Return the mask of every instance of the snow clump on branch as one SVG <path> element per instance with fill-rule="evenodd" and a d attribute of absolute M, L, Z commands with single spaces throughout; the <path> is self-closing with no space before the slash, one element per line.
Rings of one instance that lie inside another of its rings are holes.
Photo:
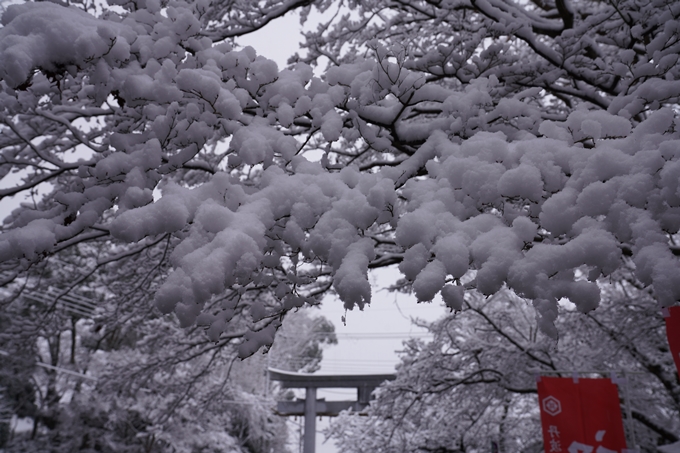
<path fill-rule="evenodd" d="M 157 2 L 147 1 L 146 7 L 99 19 L 77 9 L 44 2 L 8 7 L 0 34 L 0 66 L 3 148 L 7 158 L 19 156 L 35 167 L 11 195 L 50 182 L 53 190 L 36 209 L 19 208 L 8 218 L 0 239 L 0 256 L 10 282 L 37 261 L 76 243 L 108 235 L 126 244 L 164 235 L 174 238 L 169 275 L 154 295 L 157 307 L 164 313 L 176 312 L 182 325 L 207 324 L 213 341 L 228 329 L 238 301 L 226 300 L 220 313 L 204 313 L 205 303 L 228 290 L 269 290 L 277 296 L 278 306 L 254 300 L 249 307 L 255 333 L 245 337 L 244 356 L 271 342 L 278 318 L 288 310 L 314 303 L 331 284 L 349 310 L 371 302 L 368 269 L 396 262 L 420 301 L 430 301 L 440 292 L 451 309 L 461 309 L 465 290 L 490 295 L 506 286 L 535 304 L 541 329 L 554 337 L 558 299 L 569 298 L 583 313 L 598 307 L 598 279 L 615 271 L 630 256 L 640 282 L 652 287 L 659 303 L 667 307 L 680 299 L 680 268 L 667 239 L 680 229 L 680 155 L 678 118 L 671 108 L 659 108 L 642 122 L 603 111 L 574 110 L 562 121 L 546 119 L 532 100 L 539 92 L 533 89 L 496 101 L 501 81 L 494 75 L 474 79 L 461 90 L 431 82 L 407 65 L 407 55 L 373 44 L 377 56 L 333 66 L 322 80 L 303 62 L 283 70 L 248 47 L 239 51 L 201 35 L 201 16 L 208 3 L 170 2 L 165 15 Z M 63 155 L 77 146 L 87 148 L 90 156 L 74 164 Z M 78 119 L 104 116 L 103 127 L 80 130 Z M 343 149 L 364 148 L 357 159 L 343 158 Z M 324 151 L 321 161 L 307 160 L 305 150 Z M 226 155 L 215 151 L 217 143 L 230 138 Z M 155 188 L 163 195 L 153 201 Z"/>

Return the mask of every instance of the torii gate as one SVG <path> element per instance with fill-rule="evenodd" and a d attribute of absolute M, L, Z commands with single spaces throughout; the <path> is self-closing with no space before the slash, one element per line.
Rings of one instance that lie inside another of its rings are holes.
<path fill-rule="evenodd" d="M 281 382 L 282 388 L 306 388 L 305 400 L 285 401 L 277 401 L 277 411 L 280 415 L 289 416 L 304 416 L 304 434 L 303 453 L 315 453 L 316 415 L 337 416 L 343 410 L 351 409 L 358 412 L 367 407 L 370 401 L 372 392 L 385 381 L 396 379 L 396 374 L 348 375 L 319 375 L 298 373 L 269 368 L 270 379 Z M 316 398 L 316 388 L 357 388 L 357 401 L 327 401 Z"/>

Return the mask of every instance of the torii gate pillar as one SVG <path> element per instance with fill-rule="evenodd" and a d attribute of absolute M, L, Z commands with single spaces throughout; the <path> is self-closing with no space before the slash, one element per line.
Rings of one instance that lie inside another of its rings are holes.
<path fill-rule="evenodd" d="M 297 373 L 269 368 L 270 380 L 280 381 L 283 388 L 306 388 L 305 401 L 280 401 L 277 405 L 277 412 L 281 415 L 295 416 L 304 415 L 304 430 L 303 453 L 315 453 L 316 415 L 337 416 L 342 410 L 351 409 L 357 411 L 361 411 L 369 404 L 372 391 L 385 381 L 395 379 L 397 375 L 391 374 L 365 375 L 320 375 Z M 333 401 L 317 400 L 316 395 L 317 388 L 357 388 L 357 401 Z"/>
<path fill-rule="evenodd" d="M 305 395 L 304 431 L 303 453 L 315 453 L 316 414 L 316 387 L 307 387 Z"/>

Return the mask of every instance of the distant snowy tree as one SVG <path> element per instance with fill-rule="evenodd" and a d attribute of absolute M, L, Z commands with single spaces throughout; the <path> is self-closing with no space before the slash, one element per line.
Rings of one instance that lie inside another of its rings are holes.
<path fill-rule="evenodd" d="M 277 334 L 277 340 L 270 351 L 268 367 L 291 371 L 307 373 L 313 373 L 319 370 L 323 356 L 323 348 L 338 343 L 335 333 L 335 327 L 329 320 L 322 316 L 314 317 L 307 312 L 299 312 L 288 317 Z"/>
<path fill-rule="evenodd" d="M 585 314 L 598 306 L 601 294 L 597 282 L 630 261 L 639 283 L 652 289 L 657 304 L 668 307 L 680 299 L 680 270 L 674 238 L 680 227 L 680 147 L 678 127 L 680 4 L 672 0 L 620 1 L 547 0 L 518 4 L 496 0 L 442 1 L 199 1 L 117 0 L 101 11 L 88 2 L 66 6 L 45 2 L 9 6 L 3 14 L 0 35 L 0 173 L 3 182 L 0 197 L 31 196 L 6 219 L 0 237 L 1 283 L 17 288 L 69 248 L 96 243 L 100 252 L 81 267 L 81 276 L 62 290 L 67 292 L 134 254 L 161 270 L 155 285 L 142 281 L 162 313 L 176 313 L 182 326 L 209 325 L 209 339 L 231 338 L 236 315 L 246 317 L 239 354 L 247 356 L 272 342 L 283 313 L 318 301 L 327 290 L 335 291 L 348 309 L 371 302 L 370 268 L 396 264 L 421 302 L 441 294 L 450 307 L 460 309 L 465 291 L 491 295 L 504 288 L 533 301 L 541 330 L 556 337 L 557 300 L 568 297 Z M 323 11 L 337 5 L 340 13 L 306 36 L 307 53 L 282 70 L 251 48 L 236 49 L 231 41 L 298 7 L 304 20 L 313 6 Z M 323 56 L 332 62 L 319 79 L 308 64 Z M 259 291 L 276 297 L 245 297 Z"/>
<path fill-rule="evenodd" d="M 295 371 L 314 369 L 322 358 L 322 345 L 336 342 L 333 326 L 323 318 L 315 318 L 306 312 L 289 313 L 283 323 L 283 332 L 298 327 L 297 336 L 289 341 L 284 334 L 267 355 L 258 354 L 245 361 L 238 358 L 239 343 L 248 322 L 239 316 L 240 332 L 215 342 L 208 339 L 202 327 L 180 328 L 174 317 L 157 315 L 149 304 L 126 298 L 137 266 L 125 265 L 132 275 L 120 271 L 108 282 L 100 275 L 96 285 L 101 289 L 86 296 L 98 302 L 98 308 L 88 317 L 75 316 L 59 302 L 55 310 L 48 310 L 51 298 L 31 287 L 10 303 L 0 317 L 4 329 L 0 333 L 0 394 L 10 413 L 33 425 L 32 431 L 12 433 L 4 448 L 9 452 L 51 451 L 56 452 L 91 451 L 116 452 L 254 452 L 287 453 L 287 432 L 285 420 L 270 411 L 276 393 L 267 389 L 267 367 L 270 362 Z M 60 266 L 51 266 L 43 272 L 42 287 L 69 279 L 78 269 L 63 261 Z"/>
<path fill-rule="evenodd" d="M 409 452 L 472 453 L 493 451 L 492 443 L 499 452 L 538 453 L 543 451 L 535 380 L 541 371 L 568 371 L 562 376 L 571 377 L 570 370 L 619 372 L 617 378 L 623 378 L 622 369 L 634 373 L 624 375 L 628 382 L 620 384 L 620 394 L 631 407 L 632 420 L 626 419 L 627 430 L 635 430 L 635 438 L 643 453 L 656 453 L 659 446 L 680 440 L 680 388 L 666 341 L 663 317 L 645 293 L 623 282 L 606 287 L 602 307 L 586 316 L 561 306 L 557 326 L 562 334 L 557 344 L 537 331 L 530 304 L 508 293 L 500 292 L 490 298 L 467 298 L 463 312 L 449 315 L 427 327 L 433 335 L 433 341 L 415 340 L 406 341 L 396 380 L 386 383 L 379 389 L 366 418 L 347 412 L 333 423 L 328 433 L 338 444 L 339 450 L 347 453 L 374 452 Z M 623 406 L 624 418 L 629 413 Z"/>

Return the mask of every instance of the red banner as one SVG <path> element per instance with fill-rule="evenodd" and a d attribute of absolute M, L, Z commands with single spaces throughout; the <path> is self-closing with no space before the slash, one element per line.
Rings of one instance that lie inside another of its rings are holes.
<path fill-rule="evenodd" d="M 679 376 L 680 374 L 680 306 L 674 306 L 664 310 L 664 314 L 666 323 L 666 331 L 669 345 Z"/>
<path fill-rule="evenodd" d="M 595 379 L 583 378 L 579 379 L 551 377 L 541 377 L 538 383 L 538 391 L 545 453 L 625 453 L 626 443 L 617 388 L 610 379 Z"/>

